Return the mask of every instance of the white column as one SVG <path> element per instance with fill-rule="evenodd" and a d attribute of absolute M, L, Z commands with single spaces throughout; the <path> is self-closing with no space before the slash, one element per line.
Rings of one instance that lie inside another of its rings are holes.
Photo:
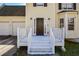
<path fill-rule="evenodd" d="M 34 18 L 32 18 L 32 33 L 34 36 Z"/>
<path fill-rule="evenodd" d="M 48 22 L 48 19 L 46 17 L 44 20 L 44 35 L 47 35 L 48 25 L 47 27 Z"/>
<path fill-rule="evenodd" d="M 36 16 L 34 19 L 34 33 L 35 31 L 34 35 L 36 35 L 36 24 L 37 26 L 36 21 Z"/>
<path fill-rule="evenodd" d="M 64 25 L 64 27 L 65 37 L 66 39 L 68 27 L 68 20 L 67 13 L 65 13 Z"/>
<path fill-rule="evenodd" d="M 46 18 L 46 36 L 47 34 L 48 25 L 47 27 L 48 24 L 48 20 Z"/>
<path fill-rule="evenodd" d="M 47 30 L 48 28 L 47 23 L 48 25 L 48 20 L 46 18 L 46 36 L 47 34 Z"/>
<path fill-rule="evenodd" d="M 46 33 L 46 20 L 45 22 L 46 19 L 44 17 L 44 35 L 46 35 L 45 31 Z"/>

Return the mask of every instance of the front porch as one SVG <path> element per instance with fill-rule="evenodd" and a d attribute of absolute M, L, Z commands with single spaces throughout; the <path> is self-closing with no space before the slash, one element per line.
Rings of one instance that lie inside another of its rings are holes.
<path fill-rule="evenodd" d="M 64 29 L 62 28 L 63 29 L 55 28 L 49 30 L 49 34 L 47 35 L 38 35 L 40 36 L 34 35 L 32 33 L 32 28 L 29 29 L 31 30 L 29 30 L 27 35 L 26 32 L 27 34 L 26 28 L 18 28 L 17 31 L 17 48 L 20 48 L 22 46 L 27 46 L 27 54 L 30 55 L 54 55 L 55 53 L 55 46 L 61 46 L 61 48 L 64 52 L 65 51 L 64 44 Z"/>

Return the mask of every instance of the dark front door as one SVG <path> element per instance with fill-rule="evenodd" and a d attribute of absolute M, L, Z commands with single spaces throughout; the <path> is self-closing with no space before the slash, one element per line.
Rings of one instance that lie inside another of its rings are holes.
<path fill-rule="evenodd" d="M 44 35 L 44 18 L 37 18 L 36 21 L 36 35 Z"/>

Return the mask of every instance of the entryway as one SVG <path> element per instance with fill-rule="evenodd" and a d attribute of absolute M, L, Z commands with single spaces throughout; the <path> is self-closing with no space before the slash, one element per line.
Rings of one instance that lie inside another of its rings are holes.
<path fill-rule="evenodd" d="M 36 35 L 44 35 L 44 18 L 37 18 L 36 21 Z"/>

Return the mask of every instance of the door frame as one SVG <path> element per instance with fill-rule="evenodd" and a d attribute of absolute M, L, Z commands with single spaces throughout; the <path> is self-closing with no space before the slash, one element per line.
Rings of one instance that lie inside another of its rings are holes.
<path fill-rule="evenodd" d="M 35 35 L 36 35 L 36 27 L 37 23 L 36 25 L 36 19 L 39 18 L 43 18 L 44 20 L 44 27 L 43 25 L 44 29 L 44 35 L 47 35 L 47 33 L 49 29 L 48 29 L 50 25 L 49 26 L 50 22 L 49 24 L 50 20 L 47 19 L 49 18 L 43 17 L 33 17 L 31 21 L 32 21 L 32 28 L 33 30 L 32 34 Z M 47 26 L 47 24 L 48 24 L 48 25 Z"/>

